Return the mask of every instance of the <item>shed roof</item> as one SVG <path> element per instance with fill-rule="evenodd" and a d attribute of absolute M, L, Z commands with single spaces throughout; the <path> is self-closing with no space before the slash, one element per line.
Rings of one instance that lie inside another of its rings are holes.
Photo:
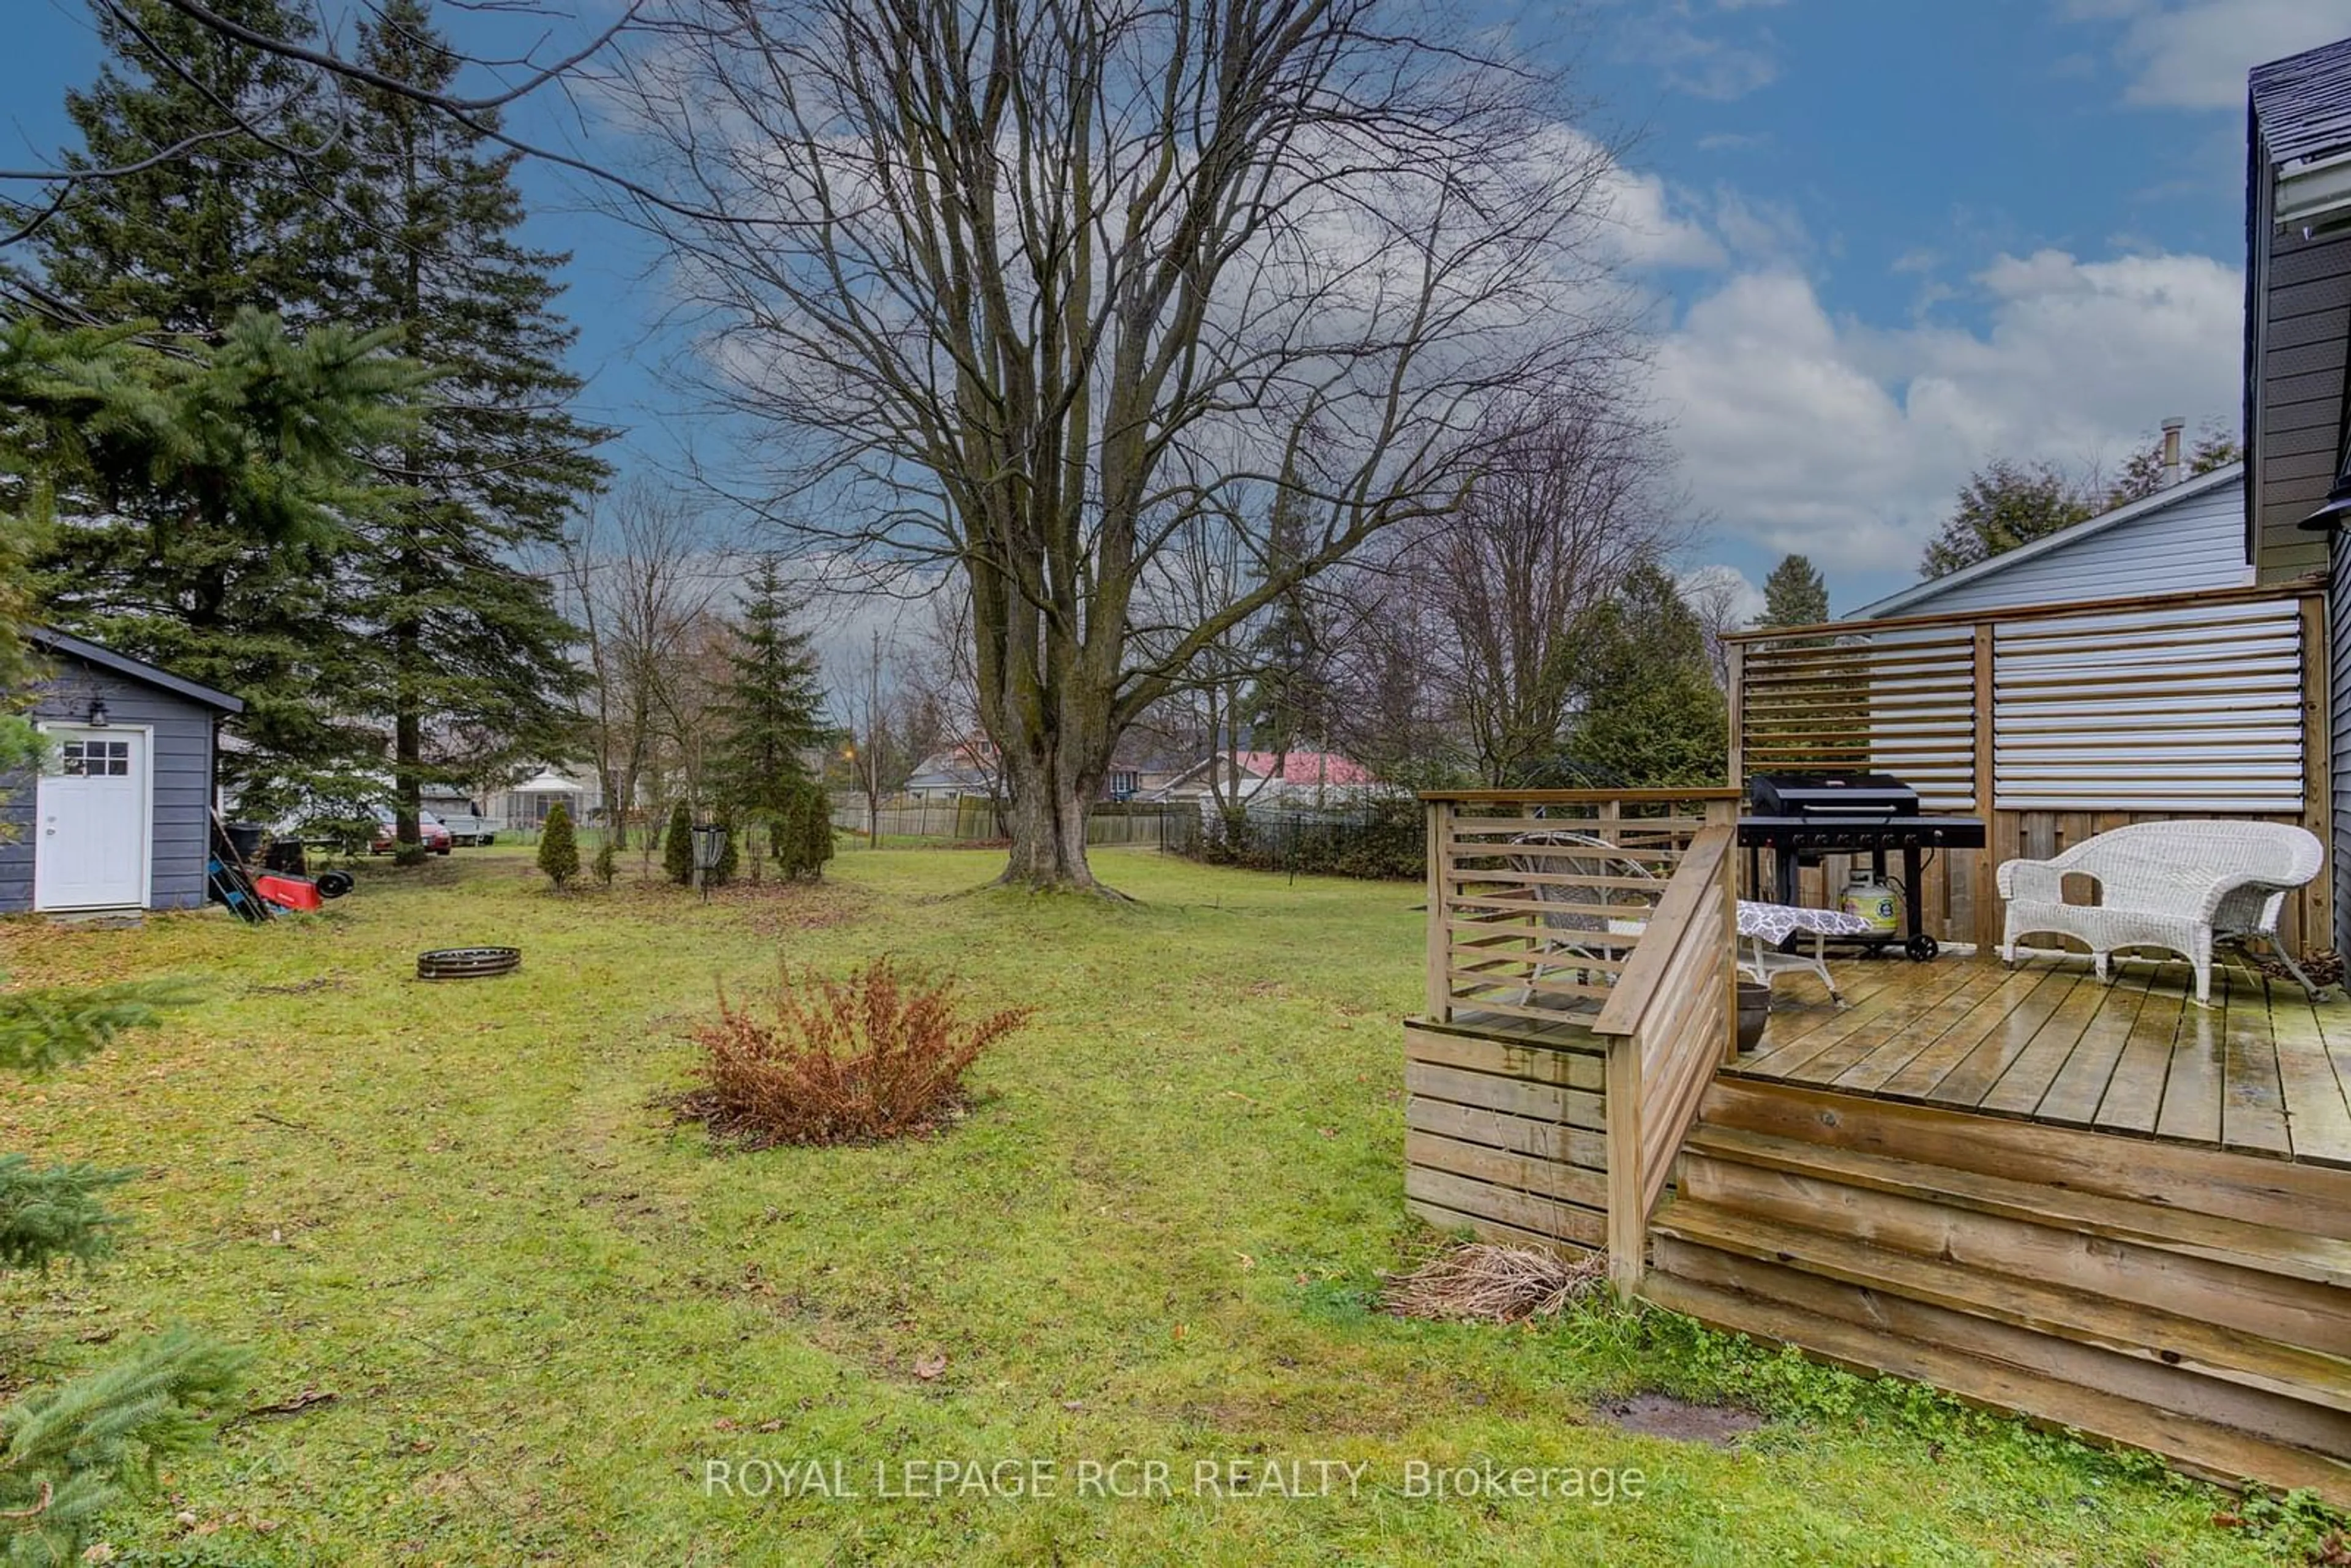
<path fill-rule="evenodd" d="M 37 646 L 78 659 L 117 674 L 154 686 L 226 714 L 243 713 L 246 704 L 238 697 L 89 641 L 47 628 L 29 628 L 26 639 Z"/>
<path fill-rule="evenodd" d="M 2262 143 L 2273 165 L 2351 151 L 2351 39 L 2346 39 L 2254 68 L 2250 76 L 2251 106 Z"/>
<path fill-rule="evenodd" d="M 2240 480 L 2246 470 L 2243 462 L 2229 463 L 2026 544 L 1938 577 L 1926 580 L 1839 618 L 1851 621 L 1872 620 L 1918 612 L 1913 607 L 1958 587 L 2011 570 L 2020 564 L 2064 549 L 2181 501 Z"/>

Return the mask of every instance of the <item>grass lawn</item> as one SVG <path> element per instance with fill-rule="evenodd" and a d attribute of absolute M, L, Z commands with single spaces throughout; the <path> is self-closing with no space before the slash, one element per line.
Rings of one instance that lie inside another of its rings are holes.
<path fill-rule="evenodd" d="M 1136 851 L 1097 857 L 1134 906 L 967 891 L 996 869 L 985 852 L 845 850 L 823 889 L 736 888 L 705 904 L 645 883 L 551 895 L 516 848 L 396 872 L 377 862 L 326 915 L 249 930 L 214 911 L 116 931 L 0 924 L 0 966 L 26 983 L 171 974 L 197 977 L 199 1003 L 58 1079 L 0 1085 L 0 1146 L 138 1166 L 132 1235 L 102 1271 L 5 1281 L 7 1378 L 20 1385 L 96 1362 L 110 1341 L 182 1319 L 252 1346 L 254 1406 L 319 1391 L 333 1400 L 241 1420 L 112 1533 L 116 1563 L 2216 1563 L 2276 1560 L 2295 1529 L 2215 1524 L 2226 1495 L 1895 1385 L 1874 1385 L 1694 1332 L 1677 1319 L 1596 1309 L 1532 1332 L 1427 1325 L 1378 1314 L 1377 1279 L 1431 1242 L 1402 1212 L 1398 1031 L 1419 986 L 1416 889 L 1204 869 Z M 747 1154 L 718 1149 L 653 1103 L 686 1081 L 685 1022 L 789 959 L 840 969 L 883 950 L 961 974 L 980 1003 L 1033 1002 L 1039 1019 L 980 1063 L 976 1110 L 943 1136 L 897 1147 Z M 1408 1496 L 1412 1461 L 1642 1471 L 1638 1500 Z M 1650 1387 L 1751 1403 L 1771 1418 L 1730 1448 L 1626 1433 L 1604 1418 L 1611 1396 Z M 1052 1496 L 877 1497 L 876 1466 L 935 1460 L 1053 1462 Z M 1200 1495 L 1194 1467 L 1297 1459 L 1366 1466 L 1326 1497 Z M 525 948 L 521 976 L 434 987 L 410 978 L 420 947 L 489 942 Z M 711 1495 L 711 1463 L 748 1477 L 833 1459 L 857 1497 Z M 1165 1461 L 1169 1496 L 1078 1496 L 1082 1462 Z"/>

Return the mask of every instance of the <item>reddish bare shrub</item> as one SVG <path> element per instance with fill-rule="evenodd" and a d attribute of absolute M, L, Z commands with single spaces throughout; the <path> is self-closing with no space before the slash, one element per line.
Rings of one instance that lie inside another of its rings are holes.
<path fill-rule="evenodd" d="M 923 1131 L 962 1101 L 964 1074 L 984 1051 L 1027 1022 L 1033 1009 L 1008 1009 L 971 1022 L 958 1017 L 961 999 L 953 982 L 900 973 L 891 959 L 880 956 L 846 980 L 783 972 L 772 998 L 772 1019 L 730 1003 L 722 990 L 718 1017 L 692 1031 L 705 1057 L 695 1071 L 702 1086 L 679 1097 L 680 1113 L 707 1124 L 714 1134 L 757 1146 L 870 1142 Z"/>

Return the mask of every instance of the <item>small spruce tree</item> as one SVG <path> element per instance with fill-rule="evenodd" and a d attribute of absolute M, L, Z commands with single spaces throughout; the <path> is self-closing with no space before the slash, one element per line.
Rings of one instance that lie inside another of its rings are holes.
<path fill-rule="evenodd" d="M 606 831 L 593 861 L 593 873 L 601 885 L 608 889 L 613 884 L 617 874 L 616 850 L 611 831 Z"/>
<path fill-rule="evenodd" d="M 780 563 L 773 556 L 760 559 L 745 585 L 745 605 L 726 655 L 727 674 L 718 695 L 720 727 L 712 756 L 712 791 L 730 808 L 758 821 L 773 821 L 795 785 L 809 777 L 803 756 L 824 746 L 829 733 L 823 716 L 823 696 L 810 633 L 792 629 L 794 605 Z"/>
<path fill-rule="evenodd" d="M 821 880 L 825 862 L 834 854 L 834 841 L 829 799 L 820 785 L 810 782 L 802 791 L 803 807 L 799 814 L 801 839 L 799 856 L 807 875 Z"/>
<path fill-rule="evenodd" d="M 580 862 L 574 831 L 568 807 L 559 800 L 552 807 L 543 825 L 537 860 L 538 868 L 549 878 L 556 890 L 560 892 L 580 871 Z"/>
<path fill-rule="evenodd" d="M 775 809 L 771 821 L 770 848 L 781 875 L 788 879 L 799 875 L 805 868 L 802 860 L 806 834 L 805 815 L 807 808 L 805 791 L 797 787 L 786 791 Z"/>
<path fill-rule="evenodd" d="M 682 800 L 674 806 L 663 838 L 662 851 L 664 871 L 672 882 L 680 885 L 690 885 L 693 880 L 694 854 L 692 833 L 693 821 L 688 804 Z"/>

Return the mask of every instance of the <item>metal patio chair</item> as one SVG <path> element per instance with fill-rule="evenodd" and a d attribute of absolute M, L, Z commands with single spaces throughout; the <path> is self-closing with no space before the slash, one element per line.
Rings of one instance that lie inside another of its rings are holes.
<path fill-rule="evenodd" d="M 1648 886 L 1630 888 L 1535 881 L 1527 884 L 1538 902 L 1552 905 L 1537 917 L 1543 934 L 1531 955 L 1532 961 L 1518 1006 L 1533 1006 L 1537 984 L 1546 973 L 1572 969 L 1582 964 L 1577 983 L 1590 985 L 1593 963 L 1614 959 L 1631 949 L 1613 943 L 1595 943 L 1587 939 L 1595 935 L 1637 936 L 1645 927 L 1665 881 L 1648 862 L 1625 855 L 1624 847 L 1586 833 L 1545 831 L 1518 835 L 1511 843 L 1588 850 L 1589 854 L 1512 854 L 1507 858 L 1511 870 L 1522 875 L 1548 873 L 1638 880 Z"/>

